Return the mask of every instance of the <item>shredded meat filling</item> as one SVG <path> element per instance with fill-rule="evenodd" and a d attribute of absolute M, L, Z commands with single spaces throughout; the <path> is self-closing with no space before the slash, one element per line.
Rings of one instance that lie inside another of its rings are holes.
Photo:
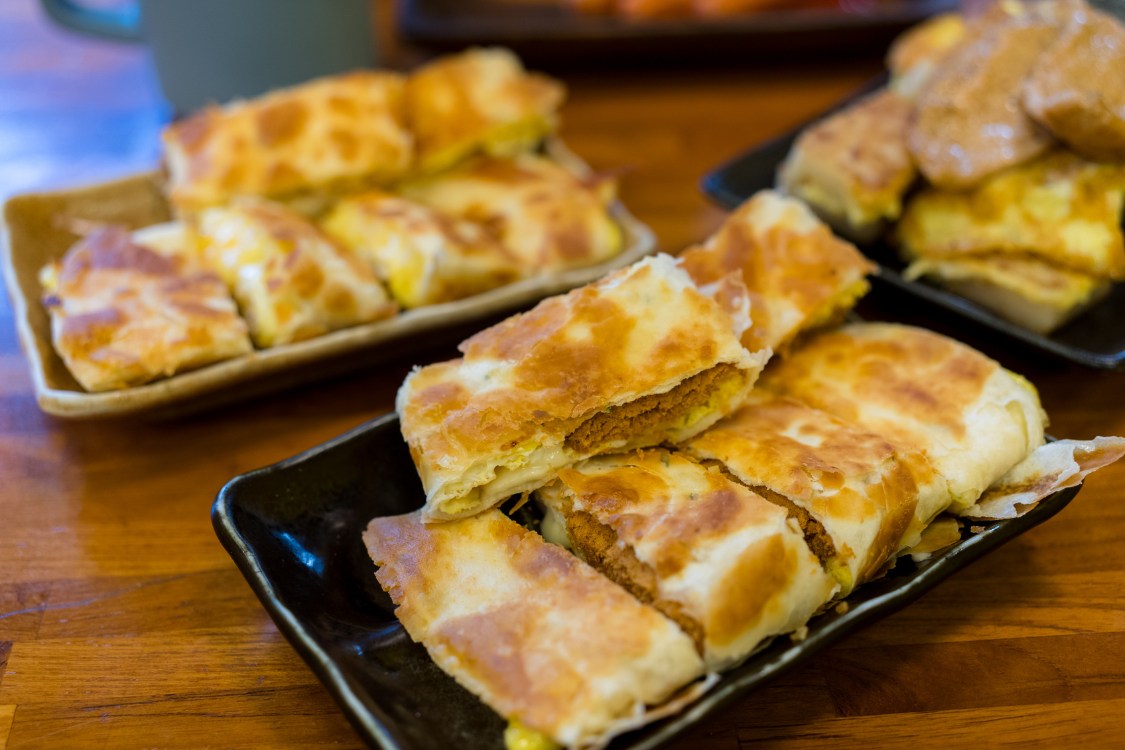
<path fill-rule="evenodd" d="M 565 438 L 565 448 L 584 455 L 595 451 L 608 444 L 642 435 L 647 435 L 656 429 L 671 425 L 687 416 L 692 409 L 707 403 L 716 389 L 730 378 L 738 376 L 739 372 L 734 365 L 723 363 L 688 378 L 666 393 L 643 396 L 633 401 L 596 414 L 585 421 Z"/>
<path fill-rule="evenodd" d="M 767 500 L 786 509 L 790 518 L 796 519 L 808 545 L 823 566 L 827 567 L 828 562 L 838 554 L 833 541 L 821 523 L 808 512 L 783 495 L 763 486 L 749 485 L 741 480 L 720 461 L 708 458 L 701 463 L 707 466 L 716 468 L 724 475 L 732 481 L 747 487 Z"/>
<path fill-rule="evenodd" d="M 598 522 L 593 515 L 582 511 L 566 513 L 567 530 L 574 549 L 583 559 L 610 579 L 623 587 L 641 602 L 653 606 L 674 622 L 694 641 L 697 650 L 702 656 L 704 635 L 702 625 L 687 614 L 679 602 L 658 598 L 658 582 L 655 572 L 647 565 L 638 560 L 632 548 L 618 545 L 617 535 L 613 529 Z"/>
<path fill-rule="evenodd" d="M 829 561 L 838 554 L 833 542 L 823 525 L 806 510 L 793 503 L 790 499 L 765 487 L 753 486 L 751 490 L 777 505 L 785 507 L 791 518 L 795 518 L 803 533 L 807 544 L 824 567 Z"/>

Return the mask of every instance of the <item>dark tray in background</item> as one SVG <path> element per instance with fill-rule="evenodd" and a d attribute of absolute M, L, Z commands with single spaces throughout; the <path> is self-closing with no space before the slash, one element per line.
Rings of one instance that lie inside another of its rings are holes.
<path fill-rule="evenodd" d="M 219 538 L 279 628 L 329 690 L 361 737 L 372 746 L 389 750 L 503 749 L 503 720 L 433 664 L 424 648 L 412 641 L 395 618 L 391 602 L 379 586 L 360 536 L 371 518 L 408 512 L 421 506 L 425 497 L 394 414 L 386 416 L 288 460 L 235 478 L 220 491 L 211 514 Z M 962 540 L 917 565 L 906 557 L 884 578 L 861 586 L 849 596 L 847 612 L 832 610 L 811 620 L 803 642 L 781 637 L 723 676 L 712 690 L 679 714 L 615 739 L 608 750 L 652 750 L 780 674 L 791 669 L 852 632 L 902 608 L 966 565 L 1054 515 L 1069 503 L 1080 488 L 1071 488 L 1051 495 L 1021 518 L 964 528 Z"/>
<path fill-rule="evenodd" d="M 904 293 L 904 299 L 916 298 L 951 312 L 963 321 L 980 326 L 1032 348 L 1087 367 L 1111 370 L 1125 368 L 1125 284 L 1116 284 L 1106 297 L 1082 315 L 1047 336 L 1029 330 L 1003 319 L 986 309 L 927 280 L 907 281 L 901 276 L 906 265 L 887 242 L 878 241 L 859 245 L 860 250 L 880 266 L 875 281 Z M 702 189 L 708 196 L 727 209 L 732 209 L 757 192 L 774 186 L 777 170 L 799 134 L 810 123 L 806 123 L 784 135 L 747 151 L 711 171 L 702 179 Z M 824 113 L 831 114 L 887 82 L 883 75 Z"/>
<path fill-rule="evenodd" d="M 397 11 L 399 30 L 406 40 L 445 50 L 474 45 L 496 44 L 509 47 L 528 62 L 548 61 L 587 64 L 595 61 L 638 62 L 674 62 L 677 66 L 710 60 L 784 58 L 790 60 L 850 52 L 878 57 L 898 31 L 930 15 L 955 8 L 958 0 L 883 0 L 865 13 L 837 8 L 776 8 L 720 19 L 679 18 L 638 20 L 579 14 L 562 2 L 515 2 L 500 0 L 400 0 Z"/>

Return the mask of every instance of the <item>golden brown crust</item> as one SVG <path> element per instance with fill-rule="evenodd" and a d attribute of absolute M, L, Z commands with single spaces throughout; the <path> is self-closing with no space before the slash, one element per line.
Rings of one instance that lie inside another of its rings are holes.
<path fill-rule="evenodd" d="M 331 191 L 392 182 L 406 174 L 412 158 L 412 138 L 407 129 L 402 77 L 395 73 L 364 71 L 327 78 L 275 92 L 250 101 L 208 108 L 167 128 L 163 135 L 171 201 L 181 211 L 193 212 L 241 196 L 285 197 L 312 191 Z"/>
<path fill-rule="evenodd" d="M 184 257 L 166 256 L 136 243 L 125 228 L 113 226 L 98 230 L 71 248 L 62 261 L 44 275 L 54 278 L 44 300 L 51 315 L 54 346 L 80 384 L 89 391 L 107 391 L 132 386 L 249 352 L 251 347 L 247 329 L 222 281 Z"/>
<path fill-rule="evenodd" d="M 502 48 L 474 48 L 457 55 L 447 56 L 421 67 L 407 78 L 405 93 L 409 124 L 416 138 L 418 171 L 430 174 L 449 167 L 473 153 L 505 154 L 531 147 L 555 128 L 557 111 L 566 94 L 561 83 L 545 76 L 526 72 L 514 54 Z"/>
<path fill-rule="evenodd" d="M 493 510 L 471 518 L 426 526 L 419 513 L 372 520 L 363 538 L 378 569 L 376 577 L 398 607 L 396 614 L 412 638 L 424 644 L 438 665 L 507 719 L 516 719 L 564 744 L 578 746 L 597 739 L 618 721 L 667 698 L 674 690 L 702 673 L 702 666 L 689 638 L 653 609 L 638 602 L 565 550 L 550 544 Z"/>
<path fill-rule="evenodd" d="M 529 275 L 592 265 L 616 256 L 624 246 L 621 230 L 608 212 L 616 190 L 612 180 L 595 177 L 581 178 L 549 158 L 522 152 L 512 158 L 478 157 L 445 172 L 403 184 L 400 189 L 405 197 L 451 216 L 479 224 L 494 234 L 505 248 L 515 256 L 524 272 Z"/>
<path fill-rule="evenodd" d="M 885 336 L 857 339 L 846 330 L 821 334 L 810 341 L 788 361 L 767 372 L 760 386 L 803 401 L 854 424 L 861 424 L 871 404 L 880 403 L 885 414 L 909 415 L 911 420 L 939 427 L 957 439 L 966 437 L 965 412 L 980 396 L 988 379 L 999 370 L 999 365 L 978 352 L 943 336 L 919 329 L 912 329 L 909 336 Z M 841 387 L 826 389 L 816 387 L 838 377 Z M 874 430 L 892 440 L 900 436 L 893 430 Z"/>
<path fill-rule="evenodd" d="M 798 201 L 780 196 L 772 191 L 762 191 L 752 197 L 728 217 L 720 229 L 702 245 L 689 249 L 681 256 L 684 267 L 699 284 L 713 284 L 735 271 L 740 274 L 749 296 L 752 325 L 742 336 L 743 345 L 752 350 L 764 347 L 782 351 L 801 332 L 824 324 L 850 308 L 867 289 L 865 275 L 875 272 L 875 267 L 851 244 L 837 238 Z"/>

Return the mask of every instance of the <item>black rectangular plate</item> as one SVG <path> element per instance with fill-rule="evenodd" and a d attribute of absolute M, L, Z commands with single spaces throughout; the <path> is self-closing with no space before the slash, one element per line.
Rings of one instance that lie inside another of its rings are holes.
<path fill-rule="evenodd" d="M 422 506 L 424 495 L 394 414 L 388 415 L 281 463 L 234 478 L 219 492 L 211 515 L 218 536 L 279 628 L 327 687 L 362 738 L 374 747 L 395 750 L 466 748 L 503 749 L 503 720 L 434 665 L 423 648 L 411 641 L 393 615 L 393 606 L 379 586 L 360 536 L 371 518 L 408 512 Z M 850 633 L 905 606 L 961 568 L 1060 511 L 1079 491 L 1076 487 L 1053 494 L 1021 518 L 987 524 L 976 534 L 966 528 L 960 542 L 917 565 L 904 557 L 888 576 L 860 587 L 849 598 L 846 613 L 828 612 L 810 621 L 807 638 L 797 644 L 784 636 L 725 674 L 711 691 L 679 714 L 614 740 L 612 750 L 651 750 Z"/>
<path fill-rule="evenodd" d="M 686 62 L 750 59 L 798 59 L 847 52 L 879 53 L 898 31 L 928 16 L 955 8 L 958 0 L 886 0 L 865 11 L 830 8 L 778 8 L 719 19 L 629 19 L 579 14 L 559 3 L 517 3 L 500 0 L 400 0 L 398 21 L 405 38 L 437 48 L 452 49 L 474 44 L 499 44 L 509 47 L 527 61 L 587 64 L 593 61 L 669 61 L 681 66 Z"/>
<path fill-rule="evenodd" d="M 1125 284 L 1116 284 L 1105 298 L 1083 314 L 1046 337 L 1003 319 L 977 304 L 925 280 L 907 281 L 901 275 L 906 265 L 887 242 L 878 241 L 860 245 L 862 252 L 879 265 L 878 282 L 949 311 L 966 321 L 983 326 L 1032 348 L 1087 367 L 1112 370 L 1125 367 Z M 774 186 L 777 170 L 799 134 L 809 122 L 786 134 L 748 151 L 713 170 L 702 179 L 702 190 L 725 208 L 732 209 L 757 192 Z M 880 77 L 826 112 L 835 112 L 886 82 L 886 77 Z"/>

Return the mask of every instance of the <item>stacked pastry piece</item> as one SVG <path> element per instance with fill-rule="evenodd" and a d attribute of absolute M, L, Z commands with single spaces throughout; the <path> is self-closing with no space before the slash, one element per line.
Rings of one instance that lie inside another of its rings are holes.
<path fill-rule="evenodd" d="M 658 255 L 503 322 L 463 342 L 461 358 L 415 370 L 402 385 L 397 402 L 403 432 L 426 492 L 425 507 L 409 515 L 372 520 L 364 539 L 404 626 L 442 668 L 511 722 L 508 736 L 584 748 L 679 707 L 709 685 L 700 676 L 735 665 L 774 636 L 797 630 L 823 607 L 879 573 L 945 509 L 963 510 L 1042 444 L 1045 418 L 1028 383 L 962 344 L 923 330 L 887 324 L 835 325 L 865 288 L 869 265 L 852 246 L 839 240 L 798 201 L 765 191 L 736 211 L 713 237 L 678 260 Z M 1123 445 L 1125 440 L 1065 450 L 1070 480 Z M 526 503 L 530 496 L 544 513 L 536 529 L 524 529 L 498 509 L 510 497 Z M 787 353 L 762 368 L 774 349 Z"/>
<path fill-rule="evenodd" d="M 167 195 L 178 221 L 125 238 L 124 228 L 113 228 L 110 241 L 94 231 L 44 274 L 58 351 L 83 387 L 92 392 L 127 387 L 258 349 L 287 344 L 393 315 L 396 310 L 453 301 L 525 278 L 600 263 L 622 251 L 623 234 L 609 212 L 615 191 L 612 181 L 575 170 L 539 150 L 555 129 L 564 91 L 557 81 L 525 71 L 517 58 L 503 49 L 476 49 L 432 62 L 409 75 L 369 70 L 316 81 L 251 100 L 208 109 L 168 127 L 164 134 Z M 243 317 L 237 345 L 211 347 L 183 332 L 181 320 L 203 309 L 185 304 L 185 291 L 157 293 L 169 285 L 147 286 L 144 314 L 132 300 L 130 286 L 114 283 L 126 272 L 139 279 L 149 273 L 137 258 L 176 258 L 171 275 L 190 286 L 186 273 L 207 273 L 221 282 L 192 298 L 207 306 L 215 296 Z M 51 286 L 51 278 L 89 275 L 90 284 Z M 85 263 L 95 249 L 98 267 Z"/>
<path fill-rule="evenodd" d="M 1032 330 L 1047 334 L 1100 299 L 1114 282 L 1125 278 L 1125 244 L 1120 230 L 1125 191 L 1125 91 L 1115 80 L 1125 62 L 1125 25 L 1111 15 L 1090 8 L 1084 1 L 1004 0 L 973 17 L 940 16 L 912 30 L 897 41 L 888 58 L 891 80 L 887 87 L 808 128 L 800 135 L 778 175 L 779 185 L 808 203 L 846 236 L 871 242 L 897 221 L 892 238 L 909 264 L 907 278 L 926 276 Z"/>

